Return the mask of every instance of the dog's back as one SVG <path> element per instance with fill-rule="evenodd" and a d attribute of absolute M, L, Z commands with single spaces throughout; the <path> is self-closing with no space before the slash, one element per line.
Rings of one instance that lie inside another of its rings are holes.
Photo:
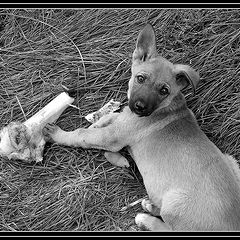
<path fill-rule="evenodd" d="M 187 116 L 172 122 L 159 131 L 155 131 L 141 140 L 137 145 L 132 147 L 134 158 L 143 177 L 145 186 L 148 192 L 150 198 L 157 206 L 161 207 L 161 215 L 165 222 L 171 225 L 174 230 L 240 230 L 240 195 L 239 174 L 237 170 L 237 163 L 232 159 L 223 154 L 207 137 L 200 129 L 195 119 L 190 112 Z"/>

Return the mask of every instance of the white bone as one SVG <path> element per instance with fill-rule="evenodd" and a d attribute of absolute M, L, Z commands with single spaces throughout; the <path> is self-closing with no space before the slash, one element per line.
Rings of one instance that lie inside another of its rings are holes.
<path fill-rule="evenodd" d="M 0 131 L 0 155 L 6 157 L 10 159 L 17 159 L 24 160 L 30 162 L 34 161 L 38 162 L 42 161 L 43 157 L 42 155 L 45 144 L 45 141 L 42 132 L 42 130 L 47 123 L 52 123 L 56 121 L 62 113 L 74 100 L 67 93 L 63 92 L 55 98 L 43 108 L 30 118 L 23 123 L 17 122 L 12 122 L 5 127 Z"/>
<path fill-rule="evenodd" d="M 110 101 L 98 110 L 94 112 L 90 113 L 87 115 L 85 117 L 86 120 L 91 123 L 96 123 L 100 118 L 113 112 L 119 109 L 121 104 L 121 103 L 112 99 Z"/>

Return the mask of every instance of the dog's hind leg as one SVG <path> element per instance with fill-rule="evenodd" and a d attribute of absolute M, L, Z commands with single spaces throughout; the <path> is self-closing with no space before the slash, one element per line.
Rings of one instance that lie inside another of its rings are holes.
<path fill-rule="evenodd" d="M 144 213 L 140 213 L 135 217 L 135 221 L 137 225 L 141 228 L 146 229 L 152 231 L 170 231 L 171 229 L 168 225 L 161 220 L 160 213 L 160 208 L 156 206 L 148 199 L 143 199 L 141 204 L 142 204 L 143 211 L 144 210 L 150 213 L 151 214 Z"/>
<path fill-rule="evenodd" d="M 171 228 L 165 223 L 158 218 L 149 214 L 143 213 L 138 213 L 135 218 L 135 222 L 140 228 L 145 229 L 152 231 L 171 231 Z"/>
<path fill-rule="evenodd" d="M 141 203 L 143 210 L 144 210 L 150 213 L 151 215 L 156 216 L 160 216 L 160 208 L 154 205 L 151 201 L 152 200 L 147 199 L 143 199 Z"/>

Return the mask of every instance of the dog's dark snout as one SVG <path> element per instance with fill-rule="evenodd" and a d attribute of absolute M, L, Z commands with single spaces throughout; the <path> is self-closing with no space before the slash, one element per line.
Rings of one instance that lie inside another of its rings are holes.
<path fill-rule="evenodd" d="M 129 107 L 131 110 L 133 112 L 139 116 L 143 117 L 144 116 L 149 116 L 156 108 L 157 104 L 157 94 L 153 91 L 149 90 L 148 86 L 144 88 L 141 88 L 141 90 L 140 90 L 133 92 L 129 100 Z"/>
<path fill-rule="evenodd" d="M 135 109 L 139 112 L 143 112 L 146 108 L 146 106 L 144 102 L 140 101 L 136 101 L 134 105 Z"/>

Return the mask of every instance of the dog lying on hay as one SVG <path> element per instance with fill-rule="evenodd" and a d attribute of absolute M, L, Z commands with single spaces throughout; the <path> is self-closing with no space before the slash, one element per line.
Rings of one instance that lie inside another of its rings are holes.
<path fill-rule="evenodd" d="M 194 91 L 199 81 L 199 75 L 193 68 L 187 65 L 172 63 L 157 54 L 154 28 L 148 23 L 138 36 L 135 50 L 132 56 L 132 74 L 129 84 L 128 94 L 129 104 L 119 113 L 113 113 L 96 128 L 80 128 L 73 131 L 67 132 L 52 124 L 48 124 L 43 131 L 47 139 L 63 145 L 87 148 L 106 149 L 111 155 L 117 159 L 119 150 L 127 146 L 142 176 L 149 198 L 142 202 L 143 208 L 151 213 L 137 213 L 135 220 L 138 225 L 154 231 L 166 231 L 170 230 L 187 231 L 217 231 L 240 230 L 240 176 L 238 166 L 235 159 L 222 153 L 207 137 L 200 128 L 191 110 L 187 108 L 186 102 L 181 90 L 185 88 L 190 84 Z M 161 216 L 162 220 L 156 217 Z"/>

